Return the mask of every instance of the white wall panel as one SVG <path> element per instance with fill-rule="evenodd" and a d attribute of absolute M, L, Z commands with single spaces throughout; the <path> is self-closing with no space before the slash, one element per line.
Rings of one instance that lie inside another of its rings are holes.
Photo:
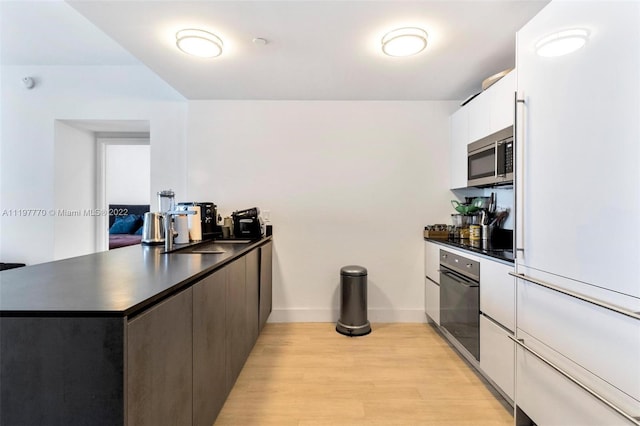
<path fill-rule="evenodd" d="M 55 120 L 147 120 L 150 124 L 151 154 L 151 195 L 161 189 L 171 188 L 180 196 L 185 194 L 185 135 L 186 103 L 183 97 L 143 66 L 2 66 L 0 76 L 2 109 L 0 136 L 0 210 L 5 211 L 28 209 L 45 211 L 45 216 L 30 216 L 4 215 L 0 217 L 0 260 L 4 262 L 21 262 L 29 264 L 51 261 L 54 257 L 54 218 L 48 212 L 55 207 L 54 169 L 55 157 Z M 36 79 L 37 85 L 31 90 L 26 90 L 20 79 L 27 75 Z"/>
<path fill-rule="evenodd" d="M 373 321 L 424 321 L 424 275 L 422 230 L 425 224 L 447 222 L 450 214 L 448 120 L 456 102 L 245 101 L 190 101 L 189 105 L 187 167 L 189 199 L 214 201 L 223 214 L 254 205 L 269 211 L 274 228 L 274 276 L 272 321 L 335 321 L 338 317 L 340 266 L 359 263 L 368 269 L 369 318 Z"/>
<path fill-rule="evenodd" d="M 91 209 L 95 204 L 95 188 L 96 172 L 95 155 L 96 149 L 94 136 L 92 132 L 75 128 L 67 124 L 55 121 L 54 174 L 55 208 L 57 213 L 54 218 L 54 260 L 91 253 L 95 251 L 95 226 L 96 216 L 81 214 L 86 209 Z"/>

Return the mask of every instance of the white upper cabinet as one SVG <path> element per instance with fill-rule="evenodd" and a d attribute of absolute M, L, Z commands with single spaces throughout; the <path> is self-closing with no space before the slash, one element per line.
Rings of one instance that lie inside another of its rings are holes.
<path fill-rule="evenodd" d="M 450 134 L 450 189 L 467 188 L 467 145 L 513 125 L 514 119 L 514 95 L 516 87 L 516 71 L 512 71 L 467 104 L 451 115 L 450 122 L 451 129 Z"/>
<path fill-rule="evenodd" d="M 530 267 L 532 271 L 545 271 L 558 277 L 566 277 L 583 284 L 580 292 L 600 298 L 600 289 L 610 289 L 612 301 L 619 293 L 630 297 L 629 309 L 638 310 L 640 294 L 640 227 L 636 223 L 640 213 L 640 2 L 575 2 L 553 1 L 517 33 L 517 87 L 524 104 L 518 106 L 517 164 L 521 166 L 516 178 L 518 213 L 517 246 L 525 250 L 518 253 L 518 263 Z M 536 45 L 543 37 L 572 28 L 584 28 L 591 34 L 583 48 L 563 56 L 545 57 L 536 54 Z M 631 220 L 616 231 L 615 222 Z"/>
<path fill-rule="evenodd" d="M 487 91 L 494 91 L 491 93 L 490 116 L 490 134 L 497 132 L 514 124 L 514 113 L 516 82 L 516 71 L 514 70 L 508 74 L 489 88 Z"/>
<path fill-rule="evenodd" d="M 450 188 L 454 189 L 467 187 L 467 144 L 469 143 L 468 136 L 468 122 L 469 112 L 467 108 L 463 107 L 451 115 L 450 122 L 451 129 L 450 154 Z"/>
<path fill-rule="evenodd" d="M 598 425 L 637 424 L 609 407 L 614 406 L 630 417 L 640 417 L 640 320 L 625 311 L 640 312 L 640 227 L 634 223 L 640 215 L 640 95 L 640 2 L 552 1 L 518 32 L 516 57 L 518 100 L 516 143 L 516 226 L 517 272 L 534 281 L 516 280 L 516 332 L 519 343 L 516 365 L 516 404 L 538 425 Z M 585 46 L 562 56 L 541 56 L 535 50 L 546 37 L 561 38 L 567 30 L 586 30 L 588 36 Z M 631 224 L 618 231 L 611 228 L 615 218 L 631 218 Z M 563 370 L 591 391 L 586 392 L 558 371 Z M 550 283 L 556 289 L 547 289 L 535 281 Z M 576 298 L 563 292 L 574 292 L 581 296 Z M 536 354 L 547 360 L 540 363 Z M 599 404 L 600 397 L 609 403 Z"/>
<path fill-rule="evenodd" d="M 466 105 L 469 109 L 469 128 L 468 143 L 476 141 L 499 131 L 512 125 L 514 120 L 514 96 L 516 88 L 516 72 L 512 71 Z"/>
<path fill-rule="evenodd" d="M 468 130 L 467 143 L 473 142 L 491 134 L 491 116 L 490 112 L 491 106 L 491 100 L 490 98 L 493 91 L 489 91 L 494 87 L 490 87 L 488 90 L 480 94 L 465 106 L 468 110 Z"/>

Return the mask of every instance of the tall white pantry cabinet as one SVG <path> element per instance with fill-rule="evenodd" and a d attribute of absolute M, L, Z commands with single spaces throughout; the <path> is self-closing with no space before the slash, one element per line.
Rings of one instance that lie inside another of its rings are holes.
<path fill-rule="evenodd" d="M 640 215 L 640 1 L 552 1 L 517 34 L 516 180 L 516 336 L 516 424 L 603 426 L 640 424 Z M 577 28 L 589 31 L 585 47 L 564 56 L 543 57 L 536 54 L 536 44 L 545 36 Z"/>

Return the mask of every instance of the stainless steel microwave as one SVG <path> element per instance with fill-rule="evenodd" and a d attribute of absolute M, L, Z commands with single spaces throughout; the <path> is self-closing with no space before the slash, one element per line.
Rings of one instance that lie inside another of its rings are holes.
<path fill-rule="evenodd" d="M 510 127 L 468 145 L 468 157 L 467 168 L 468 186 L 489 186 L 509 184 L 513 183 L 514 161 L 514 150 L 513 127 Z"/>

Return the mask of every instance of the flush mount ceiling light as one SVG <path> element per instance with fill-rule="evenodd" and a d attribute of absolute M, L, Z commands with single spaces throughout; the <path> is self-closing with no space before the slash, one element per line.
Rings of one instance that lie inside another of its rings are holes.
<path fill-rule="evenodd" d="M 381 41 L 382 45 L 382 51 L 387 55 L 396 57 L 411 56 L 420 52 L 426 48 L 428 36 L 425 30 L 415 27 L 405 27 L 390 31 L 383 36 Z"/>
<path fill-rule="evenodd" d="M 565 55 L 573 52 L 579 49 L 585 45 L 589 36 L 589 31 L 581 28 L 565 30 L 544 37 L 537 42 L 535 46 L 536 52 L 539 56 L 548 57 L 555 57 Z"/>
<path fill-rule="evenodd" d="M 207 31 L 196 29 L 185 29 L 177 32 L 176 35 L 176 46 L 182 51 L 188 54 L 205 58 L 211 58 L 219 56 L 223 50 L 223 41 L 217 36 Z"/>

